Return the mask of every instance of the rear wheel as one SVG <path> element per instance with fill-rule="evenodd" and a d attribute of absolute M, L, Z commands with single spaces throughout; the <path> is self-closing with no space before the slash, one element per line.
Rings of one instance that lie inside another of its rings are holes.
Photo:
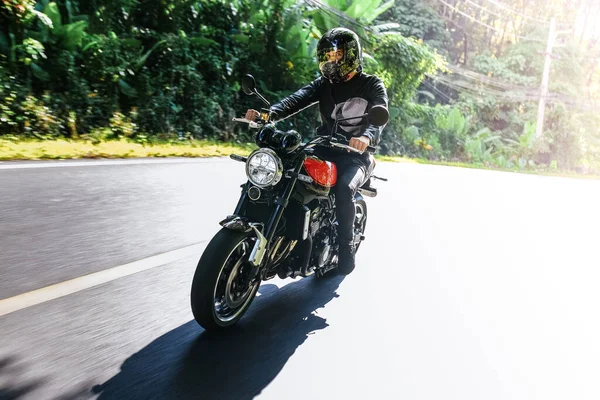
<path fill-rule="evenodd" d="M 252 267 L 248 259 L 257 238 L 251 233 L 238 232 L 223 228 L 211 241 L 205 250 L 198 263 L 192 284 L 191 295 L 191 304 L 192 312 L 197 323 L 207 330 L 213 330 L 232 326 L 245 314 L 255 296 L 260 284 L 260 280 L 251 280 L 250 273 Z"/>
<path fill-rule="evenodd" d="M 354 224 L 355 242 L 355 253 L 357 252 L 359 247 L 362 242 L 362 237 L 364 236 L 367 222 L 367 206 L 365 200 L 361 197 L 357 197 L 355 201 L 355 220 Z"/>
<path fill-rule="evenodd" d="M 358 250 L 362 242 L 362 238 L 365 232 L 367 220 L 367 206 L 365 200 L 358 194 L 355 199 L 355 210 L 354 233 L 355 255 Z M 317 278 L 327 277 L 336 275 L 337 267 L 337 260 L 338 256 L 335 254 L 333 262 L 336 266 L 325 271 L 321 270 L 317 270 L 315 274 Z"/>

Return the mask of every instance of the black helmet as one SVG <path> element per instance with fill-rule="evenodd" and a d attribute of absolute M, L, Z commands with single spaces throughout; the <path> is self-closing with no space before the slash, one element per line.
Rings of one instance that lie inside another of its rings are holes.
<path fill-rule="evenodd" d="M 319 68 L 323 76 L 334 83 L 339 83 L 345 81 L 348 75 L 355 70 L 362 71 L 362 51 L 358 36 L 351 30 L 344 28 L 334 28 L 323 35 L 319 41 L 317 47 L 317 57 Z M 333 54 L 336 54 L 336 59 L 331 59 Z"/>

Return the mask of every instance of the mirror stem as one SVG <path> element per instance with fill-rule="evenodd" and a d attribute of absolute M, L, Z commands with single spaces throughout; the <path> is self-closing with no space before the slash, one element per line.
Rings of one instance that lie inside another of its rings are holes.
<path fill-rule="evenodd" d="M 255 88 L 254 92 L 258 97 L 261 100 L 268 106 L 272 105 L 261 95 L 260 94 Z"/>

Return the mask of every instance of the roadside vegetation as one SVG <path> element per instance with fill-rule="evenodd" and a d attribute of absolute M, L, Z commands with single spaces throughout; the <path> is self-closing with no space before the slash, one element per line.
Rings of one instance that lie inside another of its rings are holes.
<path fill-rule="evenodd" d="M 600 118 L 596 105 L 600 79 L 600 34 L 591 20 L 582 24 L 581 15 L 596 15 L 593 1 L 504 0 L 501 8 L 485 0 L 268 0 L 55 0 L 3 0 L 0 4 L 0 159 L 45 159 L 93 157 L 199 157 L 227 155 L 231 149 L 252 150 L 252 130 L 231 120 L 249 108 L 261 107 L 255 98 L 244 95 L 239 85 L 243 74 L 253 73 L 264 96 L 275 102 L 318 76 L 314 56 L 317 40 L 325 30 L 341 25 L 353 29 L 361 36 L 365 54 L 365 71 L 379 76 L 385 81 L 390 99 L 391 119 L 384 132 L 379 152 L 381 160 L 413 159 L 423 162 L 548 173 L 593 175 L 600 173 Z M 536 135 L 538 105 L 550 19 L 557 14 L 561 35 L 553 55 L 542 135 Z M 315 106 L 279 124 L 282 129 L 296 129 L 308 137 L 318 125 L 318 111 Z"/>
<path fill-rule="evenodd" d="M 127 140 L 113 140 L 97 142 L 79 140 L 75 141 L 63 139 L 45 140 L 10 140 L 0 139 L 0 160 L 24 160 L 102 158 L 135 158 L 158 157 L 219 157 L 228 156 L 233 153 L 247 156 L 256 146 L 249 144 L 222 143 L 206 140 L 192 140 L 181 143 L 164 141 L 143 144 Z"/>

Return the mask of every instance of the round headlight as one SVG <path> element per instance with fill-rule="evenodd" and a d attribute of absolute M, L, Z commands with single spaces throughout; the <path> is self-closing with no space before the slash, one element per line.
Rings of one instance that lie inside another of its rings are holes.
<path fill-rule="evenodd" d="M 246 164 L 246 173 L 251 183 L 258 187 L 262 188 L 276 185 L 281 180 L 283 173 L 283 168 L 281 160 L 273 150 L 266 148 L 265 148 L 254 151 L 248 158 Z"/>

